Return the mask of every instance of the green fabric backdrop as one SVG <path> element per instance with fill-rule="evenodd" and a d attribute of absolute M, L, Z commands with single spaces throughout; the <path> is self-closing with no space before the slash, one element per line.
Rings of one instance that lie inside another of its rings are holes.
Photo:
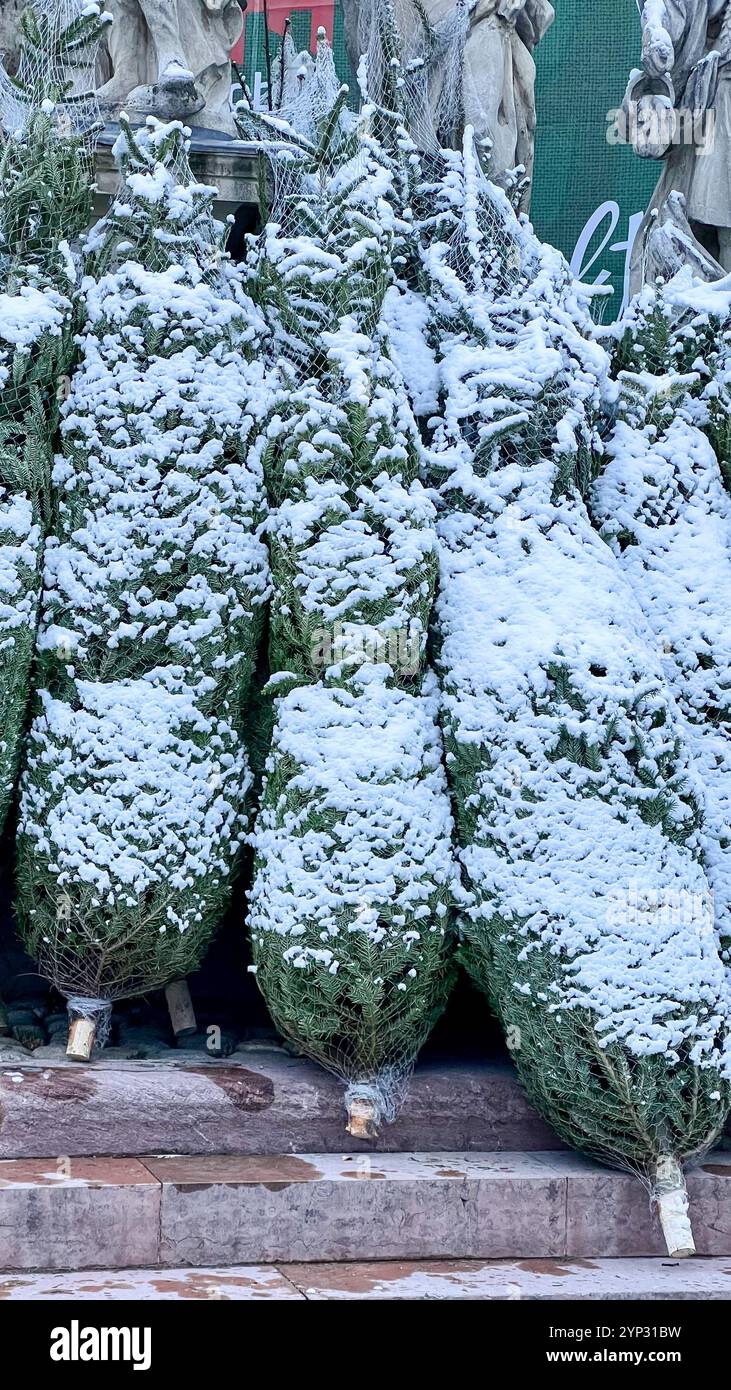
<path fill-rule="evenodd" d="M 620 106 L 630 70 L 638 65 L 642 41 L 636 0 L 554 0 L 557 19 L 537 52 L 538 78 L 538 129 L 532 212 L 538 235 L 562 249 L 588 283 L 599 279 L 612 285 L 615 292 L 604 308 L 596 307 L 603 318 L 614 318 L 620 306 L 627 261 L 626 244 L 633 220 L 644 212 L 658 177 L 659 162 L 639 159 L 629 147 L 607 143 L 608 113 Z"/>

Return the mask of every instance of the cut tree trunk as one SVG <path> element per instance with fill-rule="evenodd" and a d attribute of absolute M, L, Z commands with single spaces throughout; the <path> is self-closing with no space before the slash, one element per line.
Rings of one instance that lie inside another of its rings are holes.
<path fill-rule="evenodd" d="M 345 1129 L 352 1137 L 364 1139 L 377 1138 L 379 1132 L 376 1108 L 373 1101 L 366 1098 L 355 1098 L 348 1103 L 348 1122 Z"/>
<path fill-rule="evenodd" d="M 180 1037 L 188 1036 L 197 1032 L 197 1022 L 188 985 L 186 980 L 180 980 L 170 983 L 165 990 L 165 995 L 175 1036 Z"/>
<path fill-rule="evenodd" d="M 695 1254 L 695 1244 L 688 1209 L 688 1194 L 682 1169 L 678 1161 L 672 1156 L 663 1156 L 658 1161 L 656 1173 L 656 1194 L 659 1217 L 669 1256 L 676 1259 L 689 1257 Z"/>
<path fill-rule="evenodd" d="M 67 1055 L 74 1060 L 82 1062 L 89 1062 L 92 1056 L 96 1035 L 96 1024 L 93 1019 L 75 1018 L 70 1025 L 67 1049 Z"/>

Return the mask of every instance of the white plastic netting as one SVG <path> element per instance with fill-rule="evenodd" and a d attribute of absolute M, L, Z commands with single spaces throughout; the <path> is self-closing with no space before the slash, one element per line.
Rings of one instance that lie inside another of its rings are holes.
<path fill-rule="evenodd" d="M 386 92 L 394 75 L 399 84 L 413 137 L 420 150 L 435 152 L 459 138 L 463 117 L 464 51 L 475 0 L 456 0 L 441 18 L 432 18 L 421 0 L 373 0 L 357 6 L 357 43 L 361 59 L 359 82 L 371 95 Z M 391 51 L 390 32 L 398 35 L 398 52 Z"/>
<path fill-rule="evenodd" d="M 353 115 L 336 75 L 330 49 L 321 33 L 314 69 L 287 46 L 279 107 L 264 116 L 240 110 L 242 132 L 259 140 L 271 171 L 270 215 L 248 267 L 271 330 L 270 355 L 281 381 L 261 446 L 270 508 L 268 531 L 273 580 L 269 646 L 274 732 L 254 841 L 256 863 L 248 917 L 258 982 L 280 1031 L 345 1082 L 351 1133 L 366 1139 L 394 1117 L 417 1053 L 443 1007 L 452 979 L 450 906 L 452 886 L 451 817 L 432 680 L 425 676 L 426 642 L 436 579 L 436 535 L 433 503 L 420 481 L 420 434 L 390 347 L 387 302 L 403 295 L 414 257 L 407 163 L 416 147 L 385 92 Z"/>
<path fill-rule="evenodd" d="M 95 89 L 95 70 L 99 39 L 85 22 L 100 15 L 103 6 L 81 0 L 34 0 L 21 19 L 23 37 L 17 74 L 13 77 L 0 65 L 0 124 L 4 131 L 16 137 L 28 132 L 39 107 L 45 103 L 57 132 L 63 136 L 86 134 L 99 119 L 99 107 Z"/>
<path fill-rule="evenodd" d="M 94 55 L 102 24 L 99 7 L 70 0 L 33 0 L 21 17 L 19 69 L 14 77 L 0 67 L 0 726 L 0 827 L 4 819 L 14 787 L 28 700 L 39 596 L 42 543 L 50 508 L 50 459 L 53 439 L 75 349 L 77 261 L 71 246 L 86 227 L 91 207 Z"/>
<path fill-rule="evenodd" d="M 42 294 L 49 306 L 55 293 L 57 308 L 68 311 L 77 277 L 77 246 L 90 221 L 94 172 L 93 142 L 99 126 L 94 83 L 96 52 L 106 21 L 100 5 L 73 0 L 34 0 L 21 15 L 19 66 L 13 77 L 0 63 L 0 273 L 12 293 Z M 13 373 L 16 386 L 29 371 L 18 372 L 19 361 Z M 42 308 L 38 318 L 45 321 L 49 310 Z M 44 323 L 36 337 L 48 336 Z M 65 310 L 58 299 L 59 293 L 67 299 Z"/>
<path fill-rule="evenodd" d="M 38 643 L 38 699 L 26 746 L 18 837 L 18 914 L 24 942 L 44 975 L 71 1000 L 79 1017 L 103 1024 L 108 1003 L 163 987 L 193 970 L 226 911 L 247 827 L 247 795 L 252 781 L 244 739 L 249 687 L 268 591 L 267 554 L 259 536 L 265 499 L 249 438 L 268 391 L 259 351 L 260 317 L 227 272 L 219 226 L 210 213 L 216 190 L 195 183 L 188 167 L 186 133 L 179 122 L 133 129 L 122 119 L 116 152 L 125 189 L 92 239 L 83 285 L 84 325 L 54 461 L 54 519 L 48 541 Z"/>

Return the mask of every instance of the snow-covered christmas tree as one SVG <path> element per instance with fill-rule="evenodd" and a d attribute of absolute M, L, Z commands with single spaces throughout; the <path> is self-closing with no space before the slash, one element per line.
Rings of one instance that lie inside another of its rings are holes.
<path fill-rule="evenodd" d="M 103 23 L 99 6 L 68 0 L 33 0 L 21 17 L 19 70 L 13 79 L 0 67 L 0 123 L 3 133 L 0 167 L 0 732 L 0 830 L 5 821 L 16 778 L 27 705 L 40 587 L 40 546 L 48 518 L 50 457 L 65 381 L 73 359 L 77 296 L 76 243 L 87 225 L 91 207 L 92 168 L 89 154 L 95 104 L 87 87 Z"/>
<path fill-rule="evenodd" d="M 264 502 L 261 470 L 248 449 L 255 418 L 268 404 L 264 369 L 257 359 L 260 319 L 223 260 L 223 230 L 211 217 L 215 191 L 191 180 L 183 126 L 149 124 L 137 133 L 124 121 L 115 149 L 121 172 L 120 195 L 90 241 L 81 358 L 62 412 L 61 446 L 54 463 L 55 517 L 46 553 L 39 642 L 40 688 L 22 781 L 18 860 L 20 919 L 25 942 L 42 970 L 66 997 L 87 1051 L 95 1022 L 102 1041 L 112 1001 L 164 986 L 196 967 L 225 909 L 246 827 L 246 794 L 251 781 L 244 738 L 248 692 L 268 586 L 267 550 L 260 538 Z"/>
<path fill-rule="evenodd" d="M 681 1165 L 703 1152 L 720 1134 L 729 1108 L 729 997 L 713 930 L 710 890 L 700 857 L 701 806 L 684 725 L 666 683 L 653 637 L 618 563 L 598 542 L 582 499 L 602 450 L 596 426 L 607 391 L 607 359 L 592 339 L 588 312 L 561 256 L 538 243 L 504 196 L 484 180 L 469 129 L 461 154 L 444 154 L 419 198 L 431 366 L 402 343 L 400 361 L 417 360 L 411 395 L 432 410 L 433 466 L 444 473 L 439 531 L 441 574 L 435 630 L 448 764 L 455 805 L 463 882 L 462 959 L 500 1018 L 520 1075 L 533 1100 L 564 1139 L 602 1161 L 640 1173 L 656 1197 L 669 1247 L 678 1255 L 693 1250 Z"/>
<path fill-rule="evenodd" d="M 255 835 L 256 863 L 249 922 L 258 982 L 280 1030 L 346 1082 L 350 1132 L 365 1137 L 393 1118 L 406 1075 L 444 1004 L 450 984 L 451 822 L 431 680 L 424 681 L 425 647 L 436 573 L 434 509 L 419 480 L 420 442 L 403 383 L 389 352 L 383 306 L 412 231 L 401 209 L 401 159 L 381 143 L 382 112 L 367 105 L 357 122 L 345 111 L 345 92 L 338 91 L 329 46 L 321 33 L 315 70 L 297 97 L 294 127 L 240 118 L 278 140 L 272 162 L 276 193 L 272 217 L 251 263 L 258 294 L 272 329 L 270 357 L 279 364 L 281 386 L 261 445 L 271 509 L 268 526 L 273 578 L 270 655 L 275 708 L 273 740 Z"/>
<path fill-rule="evenodd" d="M 731 500 L 724 486 L 721 466 L 708 437 L 719 442 L 724 387 L 719 360 L 724 318 L 728 316 L 728 291 L 692 284 L 684 272 L 672 283 L 645 288 L 616 329 L 617 395 L 603 469 L 590 494 L 592 516 L 629 579 L 652 632 L 657 655 L 686 723 L 684 736 L 702 786 L 702 852 L 713 893 L 715 924 L 724 961 L 731 964 L 731 644 L 727 617 L 731 600 Z"/>

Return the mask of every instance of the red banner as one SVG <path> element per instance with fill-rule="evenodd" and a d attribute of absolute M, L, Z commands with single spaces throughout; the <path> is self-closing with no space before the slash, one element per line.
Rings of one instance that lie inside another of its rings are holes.
<path fill-rule="evenodd" d="M 318 28 L 323 26 L 332 42 L 333 34 L 336 0 L 311 0 L 311 4 L 303 5 L 292 4 L 291 0 L 265 0 L 250 0 L 245 14 L 267 14 L 269 30 L 282 36 L 287 18 L 294 13 L 310 11 L 311 17 L 310 48 L 314 50 Z M 232 54 L 235 61 L 243 63 L 244 39 L 243 35 Z"/>

